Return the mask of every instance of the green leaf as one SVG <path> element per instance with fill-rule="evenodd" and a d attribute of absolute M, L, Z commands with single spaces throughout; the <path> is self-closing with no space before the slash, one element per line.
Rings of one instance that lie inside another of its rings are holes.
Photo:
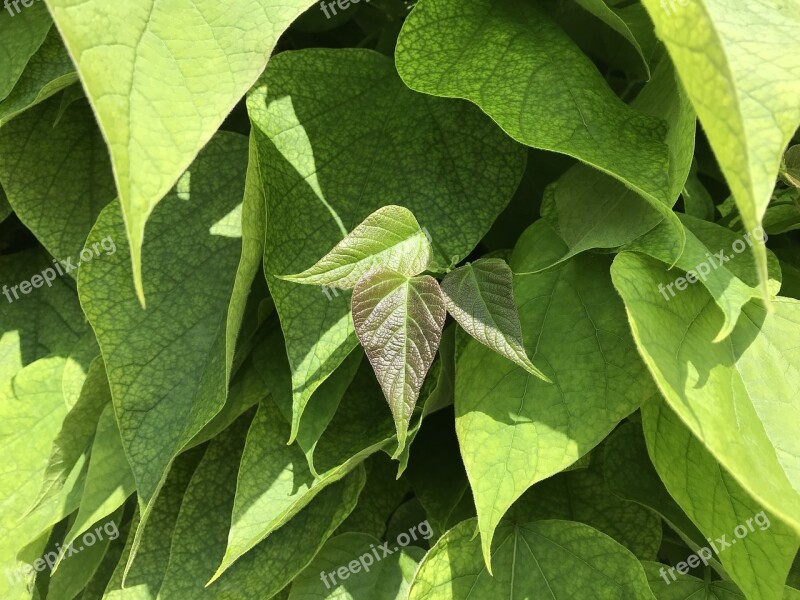
<path fill-rule="evenodd" d="M 44 41 L 36 53 L 32 56 L 11 93 L 4 99 L 0 100 L 0 127 L 19 114 L 45 100 L 65 88 L 76 82 L 78 78 L 73 64 L 63 44 L 56 28 L 51 28 Z"/>
<path fill-rule="evenodd" d="M 90 365 L 78 402 L 66 415 L 59 431 L 53 442 L 49 460 L 40 492 L 34 504 L 34 508 L 61 492 L 70 472 L 74 469 L 78 462 L 90 449 L 103 409 L 110 403 L 111 399 L 105 367 L 102 360 L 99 356 Z"/>
<path fill-rule="evenodd" d="M 253 361 L 273 400 L 280 410 L 283 416 L 292 426 L 289 438 L 289 443 L 297 442 L 304 452 L 310 468 L 316 474 L 313 458 L 316 445 L 332 419 L 347 388 L 353 379 L 364 354 L 354 350 L 327 380 L 320 385 L 310 398 L 305 398 L 305 405 L 295 405 L 301 398 L 292 394 L 291 372 L 289 367 L 284 338 L 277 322 L 270 330 L 264 341 L 253 350 Z M 307 404 L 311 404 L 313 410 L 305 412 Z"/>
<path fill-rule="evenodd" d="M 398 41 L 396 55 L 398 70 L 404 81 L 413 89 L 438 96 L 464 98 L 476 103 L 514 139 L 527 145 L 572 156 L 616 178 L 655 203 L 670 205 L 669 157 L 666 142 L 666 123 L 625 104 L 613 92 L 595 66 L 538 3 L 521 0 L 477 0 L 466 6 L 457 0 L 420 0 L 406 21 Z"/>
<path fill-rule="evenodd" d="M 430 417 L 415 443 L 407 473 L 415 496 L 424 509 L 427 517 L 437 534 L 440 535 L 463 520 L 475 517 L 475 507 L 466 472 L 460 454 L 453 416 L 450 411 L 443 411 Z"/>
<path fill-rule="evenodd" d="M 109 515 L 122 505 L 136 490 L 134 477 L 128 462 L 121 442 L 120 433 L 114 414 L 114 406 L 108 402 L 99 419 L 90 457 L 88 471 L 78 513 L 65 538 L 67 545 L 90 527 Z"/>
<path fill-rule="evenodd" d="M 393 513 L 407 496 L 410 490 L 408 481 L 396 478 L 396 467 L 386 453 L 378 452 L 366 460 L 364 464 L 367 478 L 365 487 L 360 497 L 356 508 L 339 528 L 336 533 L 358 532 L 374 537 L 384 539 L 386 530 L 386 524 Z"/>
<path fill-rule="evenodd" d="M 398 548 L 388 557 L 377 562 L 372 550 L 378 548 L 381 543 L 377 538 L 361 533 L 346 533 L 329 539 L 310 565 L 294 580 L 288 600 L 320 600 L 324 599 L 359 600 L 405 600 L 418 565 L 426 553 L 423 549 L 416 547 Z"/>
<path fill-rule="evenodd" d="M 369 215 L 384 205 L 400 205 L 409 209 L 429 232 L 434 252 L 432 267 L 444 269 L 458 263 L 472 251 L 513 195 L 525 167 L 525 150 L 499 130 L 491 120 L 470 104 L 432 98 L 412 92 L 401 82 L 390 59 L 367 49 L 310 49 L 278 54 L 248 98 L 248 108 L 258 149 L 258 163 L 265 165 L 263 180 L 269 213 L 264 261 L 266 274 L 286 338 L 295 405 L 301 406 L 358 344 L 351 322 L 349 294 L 286 282 L 278 276 L 301 271 L 317 261 Z"/>
<path fill-rule="evenodd" d="M 657 514 L 642 506 L 615 496 L 606 487 L 602 471 L 599 467 L 593 467 L 564 472 L 535 485 L 518 500 L 509 512 L 509 517 L 518 522 L 526 522 L 553 519 L 576 521 L 590 525 L 620 543 L 641 560 L 655 559 L 660 546 L 662 537 L 661 520 Z"/>
<path fill-rule="evenodd" d="M 398 437 L 398 449 L 396 455 L 404 449 L 409 424 L 425 378 L 434 360 L 440 341 L 447 313 L 444 296 L 438 282 L 430 276 L 408 277 L 397 272 L 386 270 L 375 270 L 361 278 L 352 292 L 352 313 L 355 330 L 379 381 L 394 418 Z"/>
<path fill-rule="evenodd" d="M 286 423 L 274 403 L 268 399 L 262 402 L 249 430 L 236 484 L 236 493 L 225 555 L 214 579 L 218 578 L 238 560 L 263 540 L 290 521 L 324 489 L 347 475 L 361 461 L 353 460 L 316 478 L 306 466 L 302 450 L 297 445 L 286 445 L 287 431 Z"/>
<path fill-rule="evenodd" d="M 49 597 L 67 600 L 72 600 L 82 591 L 92 578 L 98 569 L 112 541 L 118 538 L 120 534 L 120 524 L 123 514 L 122 507 L 109 517 L 90 524 L 91 528 L 80 540 L 75 541 L 74 548 L 75 554 L 71 556 L 68 551 L 58 567 L 51 575 L 48 590 Z M 64 540 L 64 545 L 68 545 L 71 540 Z M 88 540 L 94 540 L 91 544 Z"/>
<path fill-rule="evenodd" d="M 259 240 L 251 240 L 243 229 L 251 221 L 241 216 L 251 214 L 253 197 L 247 195 L 243 206 L 247 144 L 243 135 L 222 132 L 211 141 L 152 218 L 149 238 L 145 248 L 150 258 L 144 279 L 153 286 L 154 309 L 143 311 L 132 292 L 123 218 L 116 203 L 108 206 L 101 213 L 86 244 L 111 238 L 121 251 L 82 264 L 79 274 L 79 291 L 83 308 L 98 337 L 105 361 L 123 444 L 136 480 L 143 524 L 147 519 L 147 510 L 176 454 L 219 412 L 225 402 L 236 335 L 250 284 L 258 264 Z"/>
<path fill-rule="evenodd" d="M 684 253 L 674 265 L 687 273 L 687 283 L 700 282 L 709 290 L 724 315 L 724 321 L 714 341 L 721 341 L 731 334 L 745 305 L 751 300 L 760 297 L 758 286 L 758 274 L 754 256 L 748 253 L 741 254 L 748 247 L 766 244 L 766 235 L 762 232 L 742 235 L 720 226 L 685 215 L 678 215 L 685 229 L 687 242 Z M 648 254 L 669 265 L 672 240 L 672 230 L 662 225 L 641 238 L 627 245 L 624 249 Z M 768 289 L 770 297 L 774 297 L 780 288 L 780 270 L 776 258 L 769 252 L 769 280 Z M 668 286 L 658 289 L 665 300 L 669 301 L 682 292 L 679 286 L 687 286 L 686 282 L 679 283 L 677 273 L 675 279 Z"/>
<path fill-rule="evenodd" d="M 546 597 L 555 600 L 569 600 L 586 597 L 616 599 L 653 600 L 645 575 L 636 558 L 609 537 L 586 525 L 574 522 L 552 520 L 521 524 L 504 521 L 498 529 L 493 549 L 494 577 L 482 565 L 481 545 L 473 535 L 476 524 L 474 519 L 458 525 L 443 536 L 423 560 L 412 585 L 408 600 L 461 600 L 468 597 L 522 600 L 534 597 Z"/>
<path fill-rule="evenodd" d="M 10 6 L 0 11 L 0 54 L 4 57 L 0 65 L 0 100 L 4 99 L 10 94 L 23 72 L 28 62 L 42 44 L 52 24 L 47 8 L 39 2 L 27 7 L 17 7 L 13 12 Z"/>
<path fill-rule="evenodd" d="M 240 0 L 223 8 L 213 0 L 202 0 L 189 6 L 169 4 L 156 6 L 155 0 L 127 6 L 125 11 L 107 0 L 87 3 L 80 0 L 45 0 L 75 64 L 110 150 L 129 245 L 136 293 L 144 304 L 142 261 L 145 224 L 154 209 L 211 138 L 231 110 L 259 77 L 282 32 L 310 5 L 310 0 Z"/>
<path fill-rule="evenodd" d="M 474 338 L 542 380 L 553 383 L 541 371 L 532 364 L 525 351 L 519 317 L 513 295 L 513 274 L 507 263 L 501 259 L 488 258 L 479 260 L 459 268 L 445 276 L 441 285 L 448 311 L 463 328 Z"/>
<path fill-rule="evenodd" d="M 732 580 L 750 597 L 768 600 L 779 600 L 783 597 L 785 580 L 800 545 L 800 536 L 763 509 L 729 474 L 681 422 L 677 415 L 660 400 L 645 403 L 642 408 L 642 421 L 649 452 L 655 467 L 670 493 L 708 539 L 715 540 L 719 559 Z M 711 554 L 705 543 L 707 556 Z"/>
<path fill-rule="evenodd" d="M 581 254 L 550 272 L 516 278 L 514 293 L 521 319 L 523 334 L 529 345 L 529 354 L 555 384 L 545 383 L 481 345 L 470 341 L 459 355 L 456 370 L 456 425 L 463 458 L 475 498 L 486 562 L 494 530 L 505 512 L 530 486 L 563 470 L 597 445 L 625 417 L 634 411 L 655 390 L 638 355 L 625 320 L 624 308 L 610 281 L 608 257 Z M 541 255 L 553 252 L 546 222 L 538 221 L 522 235 L 512 256 L 511 267 L 517 272 L 531 270 Z"/>
<path fill-rule="evenodd" d="M 670 264 L 678 260 L 683 251 L 686 234 L 672 208 L 683 188 L 690 170 L 694 148 L 696 117 L 689 101 L 677 80 L 670 62 L 665 59 L 660 61 L 650 82 L 634 100 L 633 106 L 648 114 L 664 119 L 668 123 L 667 141 L 669 153 L 669 190 L 664 202 L 653 202 L 648 196 L 643 197 L 610 176 L 582 164 L 575 165 L 545 192 L 541 213 L 558 232 L 570 249 L 558 262 L 591 248 L 616 248 L 634 240 L 649 231 L 664 219 L 662 227 L 669 233 L 667 251 Z"/>
<path fill-rule="evenodd" d="M 666 285 L 673 276 L 664 266 L 645 257 L 625 252 L 616 257 L 612 270 L 614 284 L 624 300 L 638 349 L 668 404 L 714 457 L 757 502 L 800 534 L 800 441 L 793 430 L 800 414 L 800 368 L 800 301 L 777 297 L 773 303 L 775 312 L 768 315 L 761 306 L 752 302 L 743 308 L 743 316 L 728 339 L 718 343 L 713 342 L 723 323 L 723 315 L 704 288 L 693 286 L 679 294 L 668 303 L 660 297 L 658 284 Z"/>
<path fill-rule="evenodd" d="M 124 575 L 134 543 L 133 532 L 137 530 L 139 522 L 138 513 L 131 526 L 131 534 L 128 539 L 120 561 L 117 565 L 106 588 L 104 598 L 108 600 L 156 600 L 169 561 L 170 551 L 170 544 L 163 541 L 172 538 L 183 498 L 192 477 L 207 448 L 197 448 L 179 455 L 173 463 L 146 525 L 141 533 L 138 543 L 139 547 L 136 559 Z M 125 577 L 125 585 L 123 588 L 123 577 Z"/>
<path fill-rule="evenodd" d="M 634 33 L 637 29 L 636 21 L 632 19 L 633 15 L 629 7 L 617 8 L 605 0 L 574 0 L 579 5 L 599 19 L 627 40 L 635 49 L 641 58 L 647 78 L 650 79 L 650 61 L 653 50 L 647 40 L 643 40 L 647 48 L 647 53 Z"/>
<path fill-rule="evenodd" d="M 174 598 L 213 599 L 233 594 L 244 600 L 258 600 L 271 597 L 279 592 L 308 565 L 327 539 L 353 509 L 364 484 L 364 470 L 360 467 L 342 480 L 326 488 L 301 512 L 248 553 L 218 579 L 206 587 L 206 583 L 213 575 L 224 554 L 236 484 L 238 459 L 244 447 L 248 419 L 241 419 L 212 441 L 193 477 L 184 497 L 174 532 L 168 567 L 159 591 L 159 598 Z"/>
<path fill-rule="evenodd" d="M 780 166 L 783 152 L 800 124 L 800 107 L 796 100 L 800 93 L 800 42 L 796 33 L 800 24 L 800 11 L 796 1 L 744 3 L 733 0 L 696 0 L 678 5 L 671 3 L 666 11 L 661 0 L 643 0 L 644 4 L 655 24 L 658 36 L 664 41 L 684 85 L 694 105 L 714 153 L 731 190 L 748 232 L 759 227 L 771 195 Z M 767 255 L 764 247 L 753 246 L 765 301 L 769 298 L 767 290 L 768 280 Z"/>
<path fill-rule="evenodd" d="M 341 289 L 352 289 L 359 279 L 374 268 L 391 270 L 410 277 L 420 274 L 427 269 L 431 259 L 431 245 L 410 210 L 399 206 L 389 205 L 379 209 L 369 216 L 317 263 L 300 274 L 282 277 L 289 281 L 311 285 L 329 286 Z"/>
<path fill-rule="evenodd" d="M 52 98 L 46 102 L 24 113 L 0 129 L 0 153 L 5 157 L 0 166 L 0 180 L 17 215 L 54 257 L 64 260 L 71 259 L 75 266 L 80 264 L 88 235 L 102 209 L 116 198 L 116 194 L 111 167 L 104 141 L 97 127 L 90 106 L 84 101 L 73 103 L 66 111 L 58 126 L 54 126 L 59 107 L 59 98 Z M 96 252 L 86 247 L 87 255 L 99 254 L 100 246 Z M 111 246 L 103 245 L 102 251 L 111 252 Z M 78 271 L 73 271 L 69 274 L 74 277 Z"/>
<path fill-rule="evenodd" d="M 669 566 L 660 563 L 643 561 L 642 565 L 647 576 L 648 582 L 654 595 L 657 600 L 694 600 L 699 597 L 708 600 L 745 600 L 745 596 L 731 581 L 705 581 L 688 574 L 684 575 L 673 571 L 669 574 Z M 671 579 L 674 573 L 675 580 Z"/>
<path fill-rule="evenodd" d="M 640 426 L 634 423 L 625 423 L 618 428 L 604 443 L 603 466 L 604 479 L 609 490 L 621 498 L 636 502 L 657 512 L 694 552 L 708 543 L 705 537 L 670 495 L 652 464 L 649 458 L 644 436 Z M 719 567 L 716 559 L 712 559 L 715 568 Z"/>
<path fill-rule="evenodd" d="M 7 197 L 1 185 L 0 186 L 0 223 L 13 213 L 13 209 L 8 202 Z"/>

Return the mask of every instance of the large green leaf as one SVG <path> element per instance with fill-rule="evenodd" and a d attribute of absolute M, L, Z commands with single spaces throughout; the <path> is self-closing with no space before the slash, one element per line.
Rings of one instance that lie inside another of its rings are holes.
<path fill-rule="evenodd" d="M 723 323 L 723 315 L 705 289 L 693 285 L 667 302 L 659 295 L 659 285 L 667 285 L 673 277 L 664 265 L 642 256 L 625 252 L 616 257 L 612 270 L 614 284 L 624 299 L 636 343 L 665 399 L 691 431 L 754 500 L 800 533 L 800 439 L 793 430 L 800 417 L 800 301 L 778 297 L 773 302 L 774 312 L 768 314 L 759 304 L 752 302 L 743 308 L 742 316 L 728 339 L 718 343 L 713 342 Z"/>
<path fill-rule="evenodd" d="M 513 273 L 505 260 L 494 258 L 487 258 L 466 265 L 447 274 L 441 284 L 448 311 L 455 319 L 472 337 L 541 379 L 549 381 L 547 377 L 532 364 L 525 351 L 519 317 L 513 294 Z"/>
<path fill-rule="evenodd" d="M 193 477 L 184 497 L 174 531 L 169 561 L 159 592 L 159 598 L 213 599 L 234 596 L 243 600 L 270 598 L 281 590 L 308 565 L 327 539 L 353 509 L 364 484 L 364 470 L 360 467 L 342 480 L 322 491 L 313 502 L 286 524 L 249 552 L 219 578 L 206 587 L 224 554 L 234 499 L 239 459 L 244 448 L 248 419 L 244 417 L 212 441 Z"/>
<path fill-rule="evenodd" d="M 427 97 L 410 91 L 397 76 L 391 59 L 364 49 L 325 50 L 318 49 L 278 54 L 249 97 L 248 106 L 261 164 L 270 165 L 263 173 L 269 213 L 264 266 L 285 335 L 296 405 L 302 405 L 357 344 L 350 316 L 349 294 L 282 281 L 278 276 L 299 272 L 318 261 L 369 215 L 386 204 L 408 207 L 431 236 L 435 263 L 441 267 L 452 266 L 469 254 L 510 200 L 524 171 L 525 152 L 470 104 Z"/>
<path fill-rule="evenodd" d="M 375 270 L 363 277 L 352 291 L 352 314 L 355 330 L 380 383 L 395 420 L 398 438 L 397 456 L 405 446 L 409 424 L 426 376 L 436 356 L 447 314 L 445 300 L 438 282 L 430 276 L 409 277 L 391 270 Z"/>
<path fill-rule="evenodd" d="M 54 126 L 59 112 L 59 98 L 52 98 L 46 102 L 24 113 L 0 129 L 0 154 L 5 158 L 0 164 L 0 177 L 11 204 L 21 221 L 31 230 L 54 257 L 64 260 L 71 258 L 76 268 L 82 259 L 80 254 L 84 247 L 87 237 L 101 210 L 116 198 L 112 172 L 104 141 L 97 127 L 90 106 L 84 101 L 78 101 L 69 106 L 57 126 Z M 117 251 L 114 245 L 105 244 L 99 252 Z M 89 247 L 86 255 L 95 254 Z M 78 271 L 73 271 L 69 274 L 74 277 Z"/>
<path fill-rule="evenodd" d="M 231 519 L 227 548 L 215 578 L 219 576 L 259 543 L 288 522 L 328 486 L 341 479 L 360 463 L 358 459 L 318 476 L 313 475 L 306 464 L 302 449 L 296 445 L 287 445 L 288 427 L 274 403 L 268 399 L 262 402 L 249 430 L 236 484 L 236 492 Z"/>
<path fill-rule="evenodd" d="M 657 33 L 664 42 L 694 106 L 734 197 L 748 232 L 758 227 L 769 202 L 785 149 L 800 123 L 800 41 L 796 33 L 800 24 L 800 2 L 793 0 L 742 2 L 735 0 L 693 0 L 689 2 L 670 2 L 667 10 L 661 0 L 642 0 L 655 24 Z M 767 256 L 763 246 L 754 246 L 764 298 L 768 298 Z"/>
<path fill-rule="evenodd" d="M 602 256 L 580 255 L 547 273 L 517 277 L 514 290 L 529 355 L 555 384 L 545 383 L 475 341 L 468 343 L 458 358 L 455 401 L 458 437 L 475 499 L 487 563 L 493 532 L 506 510 L 532 485 L 568 467 L 596 445 L 645 398 L 654 392 L 645 368 L 637 354 L 625 320 L 624 307 L 612 285 L 608 271 L 610 260 Z M 548 255 L 553 241 L 547 234 L 547 224 L 540 220 L 524 233 L 513 253 L 510 267 L 518 272 L 532 270 L 541 255 Z"/>
<path fill-rule="evenodd" d="M 431 246 L 411 211 L 399 206 L 390 205 L 381 208 L 370 215 L 318 262 L 301 273 L 284 277 L 288 281 L 312 285 L 329 286 L 342 289 L 352 289 L 359 279 L 375 267 L 391 270 L 412 277 L 426 270 L 431 260 Z"/>
<path fill-rule="evenodd" d="M 34 55 L 45 39 L 52 23 L 46 7 L 38 1 L 31 6 L 27 7 L 17 5 L 13 11 L 11 6 L 4 7 L 0 14 L 0 55 L 2 59 L 0 63 L 0 100 L 5 99 L 11 92 L 24 70 L 30 58 Z"/>
<path fill-rule="evenodd" d="M 31 58 L 11 93 L 4 99 L 0 100 L 0 127 L 25 110 L 32 107 L 77 81 L 77 73 L 56 29 L 52 28 L 36 53 Z"/>
<path fill-rule="evenodd" d="M 223 6 L 214 0 L 186 3 L 168 3 L 103 0 L 45 0 L 76 66 L 110 150 L 129 245 L 135 289 L 144 303 L 142 263 L 145 224 L 153 210 L 212 137 L 229 112 L 259 77 L 282 32 L 311 4 L 311 0 L 240 0 Z"/>
<path fill-rule="evenodd" d="M 103 353 L 123 443 L 136 479 L 143 523 L 148 519 L 145 507 L 151 503 L 175 454 L 224 406 L 231 367 L 234 344 L 249 286 L 258 264 L 259 243 L 242 231 L 254 221 L 241 215 L 251 215 L 256 196 L 247 196 L 242 207 L 247 159 L 247 139 L 237 134 L 221 133 L 211 141 L 152 218 L 149 238 L 145 248 L 149 258 L 144 280 L 153 285 L 153 308 L 143 311 L 132 292 L 123 217 L 116 203 L 104 208 L 86 244 L 108 237 L 115 241 L 120 251 L 83 264 L 79 273 L 79 290 L 83 307 L 97 335 Z"/>
<path fill-rule="evenodd" d="M 633 502 L 621 499 L 610 492 L 606 486 L 601 468 L 592 464 L 589 468 L 577 469 L 561 473 L 536 485 L 526 492 L 512 508 L 509 514 L 515 521 L 524 522 L 552 519 L 558 519 L 582 522 L 599 530 L 629 549 L 640 560 L 655 559 L 662 539 L 661 521 L 656 513 Z"/>
<path fill-rule="evenodd" d="M 576 522 L 552 520 L 521 524 L 505 521 L 498 529 L 493 549 L 493 577 L 483 564 L 480 542 L 474 538 L 475 520 L 469 520 L 458 525 L 442 537 L 423 560 L 412 584 L 408 600 L 462 600 L 466 598 L 507 598 L 514 600 L 544 597 L 560 600 L 589 597 L 624 600 L 653 600 L 641 566 L 633 555 L 610 538 L 589 526 Z"/>
<path fill-rule="evenodd" d="M 421 0 L 406 21 L 397 44 L 396 59 L 401 77 L 412 89 L 439 96 L 465 98 L 476 103 L 513 138 L 530 146 L 558 152 L 572 156 L 613 176 L 655 203 L 670 206 L 669 156 L 666 141 L 667 123 L 624 104 L 613 92 L 595 66 L 548 14 L 541 3 L 524 0 L 476 0 L 466 4 L 457 0 Z"/>
<path fill-rule="evenodd" d="M 750 597 L 766 600 L 779 600 L 783 597 L 785 581 L 800 544 L 800 537 L 788 527 L 764 511 L 718 463 L 672 411 L 660 400 L 645 403 L 642 408 L 642 421 L 650 455 L 654 465 L 670 493 L 708 539 L 715 541 L 720 561 L 733 581 Z M 706 555 L 711 555 L 706 544 Z"/>
<path fill-rule="evenodd" d="M 372 550 L 381 546 L 380 540 L 368 535 L 359 533 L 346 533 L 329 539 L 310 565 L 293 581 L 288 600 L 321 600 L 326 599 L 349 600 L 406 600 L 409 588 L 419 562 L 426 553 L 419 547 L 393 548 L 390 556 L 377 561 Z M 340 578 L 339 572 L 346 577 Z"/>

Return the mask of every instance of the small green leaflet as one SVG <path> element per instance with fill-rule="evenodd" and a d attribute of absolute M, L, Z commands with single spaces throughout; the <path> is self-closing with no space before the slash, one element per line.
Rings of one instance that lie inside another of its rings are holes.
<path fill-rule="evenodd" d="M 431 246 L 412 212 L 403 207 L 391 205 L 379 208 L 352 231 L 325 256 L 303 273 L 282 277 L 286 280 L 305 284 L 327 286 L 343 289 L 352 289 L 359 279 L 375 267 L 391 270 L 406 276 L 412 277 L 426 270 L 431 260 Z"/>
<path fill-rule="evenodd" d="M 513 274 L 507 263 L 503 259 L 491 258 L 480 260 L 457 269 L 445 276 L 441 285 L 448 311 L 455 319 L 471 336 L 523 368 L 528 372 L 547 382 L 552 381 L 532 364 L 525 351 L 521 326 L 513 293 Z"/>
<path fill-rule="evenodd" d="M 355 330 L 380 383 L 395 420 L 398 437 L 397 456 L 404 447 L 409 423 L 426 375 L 436 355 L 447 313 L 443 293 L 437 281 L 429 276 L 410 277 L 388 270 L 377 270 L 363 277 L 353 290 L 352 311 Z"/>

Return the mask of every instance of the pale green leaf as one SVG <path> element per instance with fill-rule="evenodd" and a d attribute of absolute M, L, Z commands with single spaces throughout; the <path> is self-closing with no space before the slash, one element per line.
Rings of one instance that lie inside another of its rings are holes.
<path fill-rule="evenodd" d="M 673 497 L 708 539 L 714 542 L 719 560 L 731 578 L 749 597 L 767 600 L 779 600 L 783 597 L 785 581 L 800 544 L 800 536 L 763 509 L 728 473 L 682 423 L 676 414 L 659 399 L 644 404 L 642 408 L 642 422 L 650 456 L 662 480 Z"/>
<path fill-rule="evenodd" d="M 111 516 L 90 524 L 90 528 L 84 536 L 76 540 L 73 547 L 75 554 L 71 556 L 69 549 L 55 571 L 51 575 L 48 590 L 48 597 L 57 598 L 61 600 L 72 600 L 77 597 L 93 577 L 104 558 L 110 544 L 120 536 L 120 524 L 123 514 L 123 509 L 119 508 Z M 70 541 L 64 540 L 62 545 L 68 545 Z"/>
<path fill-rule="evenodd" d="M 671 302 L 675 296 L 683 293 L 682 288 L 692 284 L 705 286 L 712 295 L 724 315 L 724 320 L 714 340 L 719 341 L 730 335 L 736 325 L 744 306 L 753 299 L 760 297 L 758 286 L 758 274 L 754 256 L 748 252 L 744 252 L 747 248 L 765 244 L 766 236 L 763 231 L 744 234 L 734 232 L 724 227 L 686 215 L 678 215 L 685 230 L 686 244 L 684 252 L 674 265 L 687 274 L 682 283 L 678 281 L 680 274 L 674 271 L 674 278 L 670 283 L 660 287 L 659 291 L 665 302 Z M 672 228 L 662 224 L 644 236 L 628 244 L 624 249 L 647 254 L 665 263 L 665 267 L 672 264 L 670 250 L 673 243 Z M 769 278 L 768 290 L 771 297 L 775 296 L 780 288 L 780 271 L 777 260 L 769 253 Z"/>
<path fill-rule="evenodd" d="M 105 407 L 111 400 L 105 368 L 102 358 L 98 357 L 90 365 L 78 402 L 67 414 L 53 443 L 47 467 L 41 489 L 34 506 L 36 507 L 61 492 L 69 474 L 73 470 L 80 458 L 90 450 L 100 417 Z"/>
<path fill-rule="evenodd" d="M 248 108 L 258 146 L 258 161 L 264 165 L 263 180 L 269 213 L 264 261 L 267 278 L 282 323 L 291 370 L 295 405 L 302 405 L 358 344 L 350 319 L 350 293 L 293 284 L 277 277 L 302 270 L 315 263 L 380 206 L 399 205 L 408 208 L 429 232 L 434 252 L 432 266 L 443 269 L 457 264 L 472 251 L 513 195 L 525 167 L 525 150 L 499 130 L 489 118 L 467 103 L 430 98 L 409 90 L 398 76 L 390 59 L 367 49 L 310 49 L 278 54 L 248 98 Z"/>
<path fill-rule="evenodd" d="M 379 540 L 369 535 L 358 533 L 346 533 L 329 539 L 309 566 L 293 581 L 288 600 L 406 600 L 411 581 L 416 571 L 419 562 L 426 553 L 419 547 L 391 548 L 392 554 L 384 559 L 379 549 L 380 561 L 376 560 L 372 549 L 382 545 Z"/>
<path fill-rule="evenodd" d="M 718 344 L 713 341 L 723 322 L 723 314 L 703 287 L 692 286 L 667 302 L 659 294 L 659 285 L 667 285 L 673 276 L 663 265 L 645 257 L 626 252 L 617 256 L 612 271 L 615 286 L 624 299 L 633 333 L 639 350 L 667 403 L 718 461 L 754 500 L 800 533 L 800 441 L 794 429 L 800 418 L 800 353 L 800 301 L 778 297 L 773 302 L 774 312 L 769 314 L 756 302 L 747 303 L 731 336 Z"/>
<path fill-rule="evenodd" d="M 609 537 L 586 525 L 574 522 L 553 520 L 528 523 L 512 523 L 505 520 L 498 529 L 493 548 L 493 577 L 483 564 L 480 542 L 474 538 L 475 520 L 469 520 L 458 525 L 442 537 L 423 560 L 412 585 L 408 600 L 462 600 L 466 598 L 507 598 L 511 600 L 526 600 L 532 598 L 550 598 L 554 600 L 572 600 L 576 598 L 602 598 L 610 600 L 653 600 L 642 567 L 633 555 Z"/>
<path fill-rule="evenodd" d="M 430 276 L 408 277 L 399 273 L 387 270 L 375 270 L 363 277 L 353 290 L 352 311 L 355 330 L 380 383 L 394 418 L 398 436 L 398 454 L 405 445 L 409 424 L 425 378 L 435 358 L 447 313 L 444 296 L 438 282 Z"/>
<path fill-rule="evenodd" d="M 99 419 L 89 461 L 89 467 L 78 513 L 65 538 L 67 545 L 93 525 L 117 510 L 136 490 L 134 477 L 126 457 L 114 413 L 114 406 L 108 402 Z"/>
<path fill-rule="evenodd" d="M 609 274 L 610 260 L 605 256 L 579 255 L 550 272 L 516 278 L 514 293 L 530 355 L 554 384 L 545 383 L 481 345 L 469 342 L 459 356 L 456 369 L 456 424 L 463 458 L 475 498 L 486 562 L 494 530 L 505 512 L 530 486 L 568 467 L 600 442 L 654 390 L 645 367 L 638 356 L 625 319 L 624 307 L 613 287 Z M 511 266 L 516 272 L 532 270 L 541 255 L 551 253 L 547 224 L 540 220 L 524 233 L 513 253 Z"/>
<path fill-rule="evenodd" d="M 446 275 L 441 285 L 448 311 L 463 328 L 474 338 L 537 377 L 545 381 L 551 382 L 541 371 L 532 364 L 525 351 L 519 317 L 513 294 L 513 274 L 507 263 L 501 259 L 490 258 L 479 260 L 459 268 Z"/>
<path fill-rule="evenodd" d="M 680 3 L 657 0 L 642 0 L 655 24 L 657 33 L 664 42 L 696 110 L 717 160 L 729 185 L 748 231 L 758 228 L 771 196 L 784 151 L 800 122 L 800 39 L 796 34 L 800 24 L 800 2 L 792 0 L 742 2 L 738 0 L 694 0 Z M 754 246 L 764 300 L 768 299 L 767 255 L 763 246 Z"/>
<path fill-rule="evenodd" d="M 129 245 L 135 288 L 140 299 L 144 303 L 142 263 L 145 224 L 154 209 L 214 134 L 229 112 L 259 77 L 282 32 L 311 4 L 311 0 L 242 0 L 224 5 L 212 0 L 182 4 L 127 1 L 121 5 L 112 0 L 45 0 L 75 64 L 110 150 Z"/>
<path fill-rule="evenodd" d="M 359 279 L 374 268 L 388 269 L 412 277 L 426 270 L 431 260 L 431 246 L 412 212 L 400 206 L 389 205 L 375 211 L 353 230 L 326 255 L 311 267 L 301 273 L 282 277 L 289 281 L 311 285 L 328 286 L 341 289 L 352 289 Z"/>

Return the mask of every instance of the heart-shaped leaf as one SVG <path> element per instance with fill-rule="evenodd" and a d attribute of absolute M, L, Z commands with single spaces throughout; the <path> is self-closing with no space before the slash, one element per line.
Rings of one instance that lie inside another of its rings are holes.
<path fill-rule="evenodd" d="M 532 364 L 526 353 L 523 342 L 522 330 L 513 293 L 513 274 L 507 263 L 502 259 L 491 258 L 480 260 L 457 269 L 447 275 L 441 283 L 448 311 L 463 328 L 474 338 L 520 366 L 530 373 L 545 381 L 552 381 Z"/>
<path fill-rule="evenodd" d="M 398 437 L 398 454 L 404 446 L 409 423 L 425 377 L 435 358 L 447 313 L 443 293 L 437 281 L 430 276 L 410 277 L 388 270 L 377 270 L 363 277 L 355 287 L 352 300 L 352 311 L 355 330 L 378 378 L 395 420 Z"/>
<path fill-rule="evenodd" d="M 302 273 L 283 277 L 287 280 L 305 284 L 328 286 L 341 289 L 352 289 L 359 279 L 375 267 L 391 270 L 410 277 L 417 275 L 427 268 L 431 258 L 431 248 L 425 233 L 420 227 L 412 212 L 403 207 L 390 205 L 381 208 L 374 212 L 352 231 L 327 254 L 314 265 Z"/>

